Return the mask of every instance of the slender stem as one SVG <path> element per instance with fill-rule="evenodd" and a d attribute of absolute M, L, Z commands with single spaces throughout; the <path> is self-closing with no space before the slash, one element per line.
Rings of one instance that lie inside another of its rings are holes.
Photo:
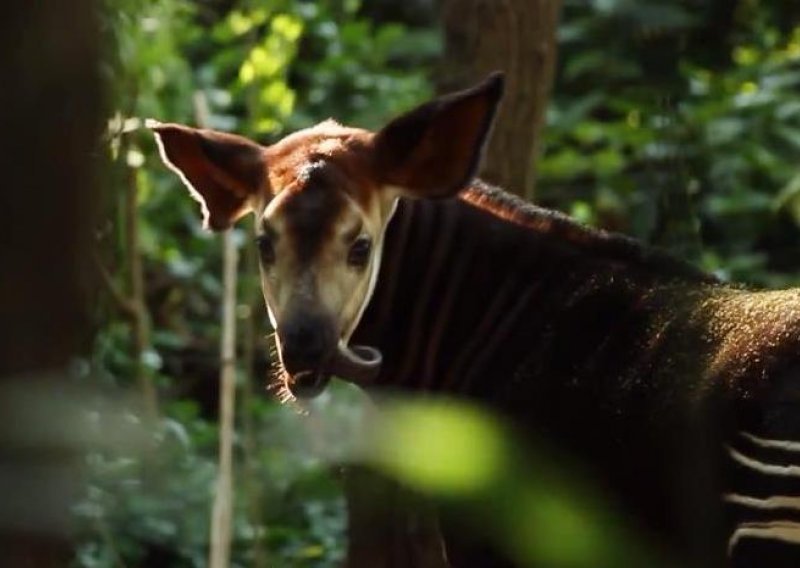
<path fill-rule="evenodd" d="M 219 452 L 219 467 L 213 506 L 212 510 L 209 561 L 210 568 L 227 568 L 230 564 L 230 552 L 232 536 L 233 514 L 233 449 L 236 379 L 236 295 L 238 254 L 232 231 L 228 230 L 223 233 L 223 272 L 222 327 L 220 351 L 221 359 L 220 379 Z M 204 127 L 208 125 L 208 116 L 205 98 L 199 91 L 195 96 L 196 115 L 198 124 Z"/>
<path fill-rule="evenodd" d="M 212 516 L 210 568 L 228 568 L 232 535 L 233 499 L 233 449 L 235 398 L 235 319 L 237 251 L 231 230 L 223 233 L 223 301 L 220 384 L 220 405 L 219 470 Z"/>
<path fill-rule="evenodd" d="M 143 400 L 145 415 L 153 424 L 158 415 L 158 399 L 156 390 L 151 377 L 144 362 L 144 354 L 150 343 L 149 319 L 145 299 L 143 265 L 139 242 L 139 223 L 138 208 L 139 176 L 135 169 L 125 167 L 125 200 L 124 205 L 125 227 L 125 240 L 128 264 L 129 293 L 128 304 L 130 308 L 128 313 L 131 329 L 131 357 L 134 363 L 134 374 L 140 389 Z M 131 143 L 126 140 L 123 145 L 123 158 Z"/>

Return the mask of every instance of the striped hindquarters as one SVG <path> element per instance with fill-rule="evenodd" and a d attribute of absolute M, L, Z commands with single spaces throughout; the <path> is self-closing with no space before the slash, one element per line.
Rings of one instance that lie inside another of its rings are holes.
<path fill-rule="evenodd" d="M 780 437 L 769 431 L 755 433 L 742 431 L 727 447 L 731 491 L 723 496 L 729 520 L 729 534 L 728 549 L 732 568 L 800 568 L 800 435 L 787 435 L 786 431 L 780 432 Z"/>

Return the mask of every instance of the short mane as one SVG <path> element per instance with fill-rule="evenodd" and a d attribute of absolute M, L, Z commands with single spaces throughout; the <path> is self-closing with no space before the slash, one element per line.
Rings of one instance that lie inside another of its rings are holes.
<path fill-rule="evenodd" d="M 560 212 L 540 207 L 527 202 L 515 195 L 476 179 L 460 196 L 464 201 L 509 221 L 528 227 L 540 233 L 552 235 L 597 255 L 635 265 L 670 278 L 689 280 L 695 282 L 720 283 L 719 279 L 703 271 L 689 262 L 680 259 L 661 249 L 646 245 L 630 237 L 584 226 Z"/>

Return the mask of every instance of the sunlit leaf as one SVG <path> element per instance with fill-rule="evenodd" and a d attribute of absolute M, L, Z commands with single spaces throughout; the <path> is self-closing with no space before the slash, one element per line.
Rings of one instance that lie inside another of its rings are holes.
<path fill-rule="evenodd" d="M 371 447 L 371 456 L 379 465 L 413 485 L 427 491 L 458 495 L 469 494 L 485 490 L 493 485 L 506 466 L 507 452 L 500 429 L 492 420 L 470 408 L 444 402 L 430 401 L 412 405 L 399 405 L 389 409 L 381 423 L 382 427 L 376 434 L 375 446 Z"/>

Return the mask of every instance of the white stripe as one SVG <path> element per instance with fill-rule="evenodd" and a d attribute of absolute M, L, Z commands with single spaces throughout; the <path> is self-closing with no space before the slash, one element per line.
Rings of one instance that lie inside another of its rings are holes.
<path fill-rule="evenodd" d="M 728 555 L 731 555 L 734 548 L 742 538 L 755 538 L 773 540 L 779 541 L 790 544 L 796 544 L 800 545 L 800 523 L 796 523 L 788 521 L 776 521 L 764 523 L 743 523 L 739 525 L 733 533 L 728 542 Z"/>
<path fill-rule="evenodd" d="M 773 496 L 763 499 L 737 494 L 727 494 L 722 497 L 727 502 L 759 509 L 778 509 L 785 508 L 800 509 L 800 497 L 790 496 Z"/>
<path fill-rule="evenodd" d="M 774 465 L 765 463 L 748 457 L 740 453 L 728 445 L 727 449 L 732 459 L 744 466 L 758 471 L 765 474 L 786 477 L 800 477 L 800 466 L 791 465 L 787 466 Z"/>
<path fill-rule="evenodd" d="M 761 447 L 796 452 L 800 452 L 800 442 L 782 440 L 778 440 L 762 438 L 746 432 L 740 432 L 741 436 L 746 439 Z"/>

